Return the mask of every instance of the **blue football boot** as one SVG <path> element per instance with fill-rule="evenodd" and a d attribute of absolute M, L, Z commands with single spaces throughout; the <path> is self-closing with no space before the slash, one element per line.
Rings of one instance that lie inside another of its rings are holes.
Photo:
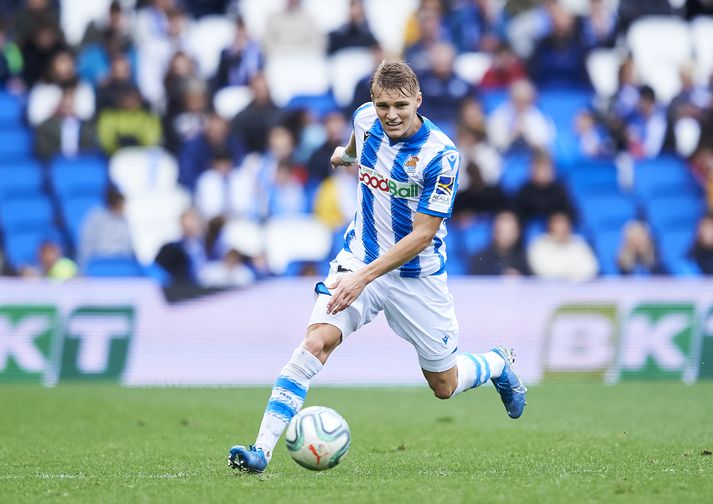
<path fill-rule="evenodd" d="M 241 445 L 236 445 L 230 449 L 228 457 L 229 467 L 252 473 L 262 473 L 266 468 L 268 464 L 267 458 L 261 448 L 256 448 L 253 444 L 247 448 Z"/>
<path fill-rule="evenodd" d="M 504 359 L 505 363 L 502 373 L 498 378 L 492 378 L 491 380 L 499 394 L 508 414 L 511 418 L 516 419 L 522 415 L 526 402 L 526 388 L 513 368 L 514 359 L 514 355 L 512 351 L 504 347 L 496 347 L 491 350 L 499 355 Z"/>

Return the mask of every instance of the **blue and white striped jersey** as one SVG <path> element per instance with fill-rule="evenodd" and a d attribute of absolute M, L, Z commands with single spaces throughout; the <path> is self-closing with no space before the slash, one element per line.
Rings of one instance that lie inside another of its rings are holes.
<path fill-rule="evenodd" d="M 424 117 L 422 127 L 409 138 L 395 142 L 386 135 L 377 116 L 373 103 L 369 102 L 358 108 L 353 115 L 353 127 L 356 143 L 359 175 L 357 211 L 345 234 L 345 250 L 366 264 L 373 261 L 412 231 L 414 214 L 419 212 L 445 218 L 450 217 L 458 184 L 460 156 L 452 141 L 430 121 Z M 446 232 L 445 220 L 428 248 L 393 272 L 404 277 L 419 277 L 442 273 L 445 269 L 446 255 L 444 240 Z"/>

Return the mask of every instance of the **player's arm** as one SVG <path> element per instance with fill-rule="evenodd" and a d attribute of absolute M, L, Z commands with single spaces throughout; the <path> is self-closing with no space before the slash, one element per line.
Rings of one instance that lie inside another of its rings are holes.
<path fill-rule="evenodd" d="M 331 158 L 331 163 L 333 167 L 342 166 L 348 166 L 354 164 L 356 161 L 356 142 L 354 133 L 352 132 L 350 139 L 346 147 L 339 146 L 335 149 Z"/>
<path fill-rule="evenodd" d="M 419 254 L 432 243 L 434 237 L 439 229 L 443 218 L 418 212 L 415 213 L 412 232 L 405 236 L 384 254 L 360 270 L 338 277 L 333 284 L 326 286 L 332 291 L 332 297 L 327 305 L 327 313 L 337 313 L 350 306 L 368 284 L 377 278 L 401 266 Z"/>

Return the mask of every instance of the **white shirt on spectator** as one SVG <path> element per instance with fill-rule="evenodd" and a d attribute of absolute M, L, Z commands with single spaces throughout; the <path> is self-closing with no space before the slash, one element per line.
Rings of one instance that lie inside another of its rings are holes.
<path fill-rule="evenodd" d="M 498 107 L 491 115 L 488 121 L 488 134 L 490 142 L 501 151 L 507 150 L 520 135 L 530 147 L 542 149 L 547 149 L 553 141 L 553 133 L 551 124 L 543 113 L 534 106 L 530 106 L 523 113 L 518 113 L 512 103 L 506 102 Z"/>
<path fill-rule="evenodd" d="M 528 261 L 535 275 L 547 279 L 578 281 L 585 281 L 594 278 L 598 271 L 598 263 L 589 245 L 580 236 L 573 236 L 566 242 L 557 241 L 545 233 L 534 240 L 527 250 Z"/>

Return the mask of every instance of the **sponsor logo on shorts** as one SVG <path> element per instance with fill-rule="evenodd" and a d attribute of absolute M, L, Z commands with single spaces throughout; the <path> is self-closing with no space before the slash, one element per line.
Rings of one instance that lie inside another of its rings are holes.
<path fill-rule="evenodd" d="M 392 180 L 380 174 L 377 171 L 361 166 L 359 176 L 359 181 L 363 184 L 373 189 L 388 193 L 397 198 L 418 198 L 420 187 L 414 183 L 400 182 Z"/>

